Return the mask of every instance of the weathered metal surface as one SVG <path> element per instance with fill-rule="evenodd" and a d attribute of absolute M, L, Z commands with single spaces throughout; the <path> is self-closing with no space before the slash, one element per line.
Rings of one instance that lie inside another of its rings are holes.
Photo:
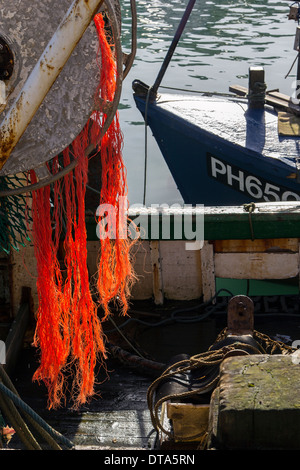
<path fill-rule="evenodd" d="M 90 0 L 89 2 L 82 0 L 75 0 L 66 13 L 25 83 L 16 99 L 9 109 L 0 127 L 0 168 L 5 164 L 15 146 L 31 121 L 42 102 L 61 71 L 79 41 L 90 23 L 96 10 L 103 2 L 103 0 Z"/>
<path fill-rule="evenodd" d="M 234 297 L 230 299 L 228 306 L 228 314 L 227 318 L 228 334 L 231 335 L 253 335 L 254 319 L 254 308 L 253 301 L 248 297 L 243 295 L 239 295 Z"/>
<path fill-rule="evenodd" d="M 88 119 L 93 109 L 94 101 L 94 94 L 99 81 L 99 67 L 96 61 L 97 47 L 97 33 L 93 22 L 91 22 L 75 49 L 17 144 L 0 173 L 4 175 L 17 173 L 33 167 L 32 160 L 34 155 L 36 166 L 44 163 L 67 147 L 81 131 Z M 100 2 L 95 0 L 87 2 L 74 2 L 78 14 L 75 23 L 66 22 L 63 29 L 67 32 L 67 27 L 71 28 L 67 34 L 59 37 L 53 56 L 47 56 L 47 60 L 38 62 L 42 54 L 70 7 L 70 0 L 56 0 L 50 1 L 25 0 L 21 3 L 16 1 L 7 2 L 0 0 L 0 34 L 4 37 L 14 53 L 14 69 L 11 79 L 7 83 L 7 105 L 2 115 L 4 123 L 14 117 L 8 113 L 11 106 L 16 100 L 16 114 L 14 118 L 21 119 L 18 111 L 21 107 L 28 112 L 27 106 L 33 107 L 38 95 L 38 88 L 48 86 L 45 80 L 39 81 L 33 81 L 30 95 L 25 100 L 26 95 L 19 95 L 28 78 L 36 66 L 38 67 L 36 78 L 41 76 L 50 78 L 53 72 L 54 61 L 58 55 L 65 56 L 66 41 L 70 38 L 76 42 L 81 38 L 74 33 L 78 26 L 77 22 L 85 10 L 91 8 L 90 15 L 95 12 L 95 8 Z M 7 146 L 2 147 L 2 157 L 6 155 L 11 145 L 11 141 L 6 137 Z M 12 133 L 9 137 L 14 143 L 19 133 Z M 55 62 L 55 69 L 60 66 Z"/>
<path fill-rule="evenodd" d="M 14 64 L 14 58 L 13 53 L 7 42 L 6 42 L 4 38 L 0 38 L 0 80 L 7 80 L 12 76 Z"/>
<path fill-rule="evenodd" d="M 5 109 L 6 103 L 6 86 L 4 81 L 2 80 L 0 80 L 0 113 Z"/>

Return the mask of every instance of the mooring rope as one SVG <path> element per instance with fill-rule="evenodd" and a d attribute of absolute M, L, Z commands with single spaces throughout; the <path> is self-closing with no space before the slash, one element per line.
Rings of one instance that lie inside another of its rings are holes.
<path fill-rule="evenodd" d="M 193 356 L 188 359 L 182 360 L 168 367 L 150 386 L 147 393 L 147 402 L 153 427 L 157 432 L 161 431 L 170 438 L 174 437 L 173 432 L 166 429 L 161 421 L 160 411 L 163 404 L 168 401 L 173 400 L 180 400 L 206 393 L 214 389 L 218 384 L 220 378 L 220 374 L 218 368 L 224 359 L 230 352 L 243 348 L 247 350 L 251 350 L 253 354 L 290 354 L 296 350 L 282 342 L 273 340 L 266 335 L 254 330 L 253 334 L 253 338 L 257 343 L 257 347 L 250 344 L 237 341 L 232 344 L 226 345 L 218 349 L 211 349 L 223 340 L 227 338 L 227 328 L 224 328 L 217 337 L 213 345 L 205 352 Z M 204 383 L 202 387 L 195 388 L 181 393 L 168 394 L 155 401 L 155 395 L 159 386 L 168 379 L 178 375 L 200 369 L 206 367 L 215 367 L 216 371 L 215 376 L 209 380 L 205 381 L 205 371 L 201 379 Z M 202 436 L 203 432 L 194 435 L 188 436 L 180 440 L 194 440 Z M 205 438 L 201 444 L 205 446 Z"/>
<path fill-rule="evenodd" d="M 11 380 L 1 364 L 0 367 L 0 408 L 7 419 L 18 435 L 25 446 L 29 450 L 43 450 L 33 435 L 19 411 L 24 414 L 24 418 L 33 426 L 41 437 L 43 437 L 53 450 L 62 450 L 59 444 L 60 444 L 71 450 L 75 445 L 68 439 L 55 430 L 48 424 L 30 407 L 21 399 Z"/>

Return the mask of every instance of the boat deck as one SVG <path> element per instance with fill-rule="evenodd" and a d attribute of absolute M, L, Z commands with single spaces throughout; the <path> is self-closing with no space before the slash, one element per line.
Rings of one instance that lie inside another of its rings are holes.
<path fill-rule="evenodd" d="M 36 366 L 32 350 L 28 350 L 23 353 L 15 374 L 14 382 L 23 400 L 42 418 L 52 427 L 73 443 L 75 450 L 93 450 L 148 449 L 152 447 L 155 436 L 152 432 L 152 426 L 147 407 L 146 396 L 148 386 L 151 382 L 151 378 L 142 376 L 113 361 L 109 361 L 109 379 L 95 388 L 99 395 L 92 399 L 89 405 L 81 407 L 80 411 L 75 411 L 69 406 L 52 411 L 46 409 L 47 401 L 45 387 L 32 382 L 32 374 Z M 15 449 L 25 449 L 18 437 L 14 437 L 9 447 Z M 100 373 L 101 380 L 105 379 L 105 375 Z"/>
<path fill-rule="evenodd" d="M 265 106 L 264 110 L 258 110 L 248 109 L 248 104 L 246 99 L 234 97 L 206 96 L 195 96 L 168 94 L 161 94 L 156 104 L 157 108 L 174 115 L 177 119 L 181 119 L 192 125 L 200 128 L 206 132 L 211 133 L 215 136 L 231 143 L 248 149 L 258 154 L 283 161 L 297 159 L 298 153 L 299 137 L 296 133 L 293 137 L 279 135 L 278 128 L 278 115 L 272 107 Z"/>
<path fill-rule="evenodd" d="M 149 385 L 153 382 L 155 374 L 146 372 L 125 364 L 111 356 L 108 362 L 109 379 L 100 369 L 97 379 L 96 395 L 88 405 L 82 407 L 79 411 L 75 411 L 68 405 L 57 410 L 47 410 L 47 394 L 44 386 L 32 382 L 32 376 L 38 364 L 35 356 L 37 351 L 29 346 L 23 349 L 14 372 L 11 377 L 23 401 L 51 426 L 65 437 L 72 441 L 76 450 L 148 450 L 157 448 L 157 435 L 153 429 L 147 404 L 147 392 Z M 226 308 L 227 298 L 219 298 L 212 314 L 198 322 L 186 323 L 169 323 L 153 328 L 137 324 L 126 327 L 121 331 L 142 348 L 146 355 L 156 361 L 166 362 L 177 353 L 185 352 L 189 354 L 197 353 L 207 350 L 218 334 L 226 325 Z M 265 299 L 257 297 L 255 301 L 255 330 L 268 335 L 273 339 L 284 341 L 289 345 L 300 338 L 299 296 L 279 296 Z M 7 448 L 16 450 L 25 448 L 16 434 Z M 125 349 L 124 342 L 120 337 L 120 346 Z"/>

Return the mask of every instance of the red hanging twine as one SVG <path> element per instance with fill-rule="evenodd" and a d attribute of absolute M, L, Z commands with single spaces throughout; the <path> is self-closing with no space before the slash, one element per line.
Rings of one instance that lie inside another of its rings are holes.
<path fill-rule="evenodd" d="M 88 179 L 88 160 L 86 150 L 91 144 L 100 151 L 92 158 L 101 158 L 102 174 L 99 205 L 107 204 L 111 207 L 118 225 L 127 209 L 120 201 L 127 201 L 126 171 L 122 158 L 122 149 L 123 139 L 117 113 L 105 135 L 101 139 L 101 130 L 107 117 L 105 112 L 97 111 L 93 115 L 81 133 L 63 153 L 64 166 L 71 162 L 71 156 L 79 161 L 77 167 L 62 179 L 54 183 L 52 190 L 47 186 L 32 193 L 32 216 L 33 220 L 32 233 L 37 263 L 37 287 L 39 304 L 36 317 L 37 321 L 34 344 L 40 351 L 40 363 L 32 380 L 43 381 L 48 388 L 48 408 L 56 408 L 66 401 L 66 391 L 69 389 L 74 406 L 78 407 L 94 394 L 96 363 L 100 362 L 105 368 L 106 351 L 104 335 L 101 323 L 110 313 L 110 302 L 117 301 L 123 314 L 127 313 L 131 285 L 135 278 L 130 257 L 131 240 L 117 231 L 115 236 L 100 239 L 100 248 L 97 286 L 99 295 L 99 303 L 104 313 L 102 320 L 99 319 L 98 306 L 92 298 L 87 262 L 87 238 L 85 220 L 85 196 Z M 102 14 L 98 14 L 94 19 L 99 39 L 99 48 L 101 55 L 100 81 L 95 99 L 100 106 L 108 101 L 113 101 L 116 87 L 116 69 L 113 47 L 108 41 L 105 32 Z M 51 170 L 54 174 L 58 171 L 59 163 L 57 156 L 52 163 Z M 62 216 L 65 221 L 65 232 L 62 251 L 61 243 L 62 233 Z M 30 171 L 31 183 L 36 182 L 35 172 Z"/>
<path fill-rule="evenodd" d="M 117 300 L 123 314 L 127 314 L 128 302 L 131 286 L 135 279 L 130 257 L 130 251 L 133 241 L 128 239 L 126 230 L 124 231 L 124 214 L 127 210 L 127 180 L 126 169 L 122 157 L 123 138 L 119 122 L 119 116 L 118 111 L 108 130 L 101 141 L 101 153 L 102 175 L 100 201 L 100 208 L 103 204 L 110 206 L 110 212 L 108 216 L 108 225 L 113 228 L 113 232 L 107 234 L 100 239 L 101 253 L 98 270 L 98 281 L 97 285 L 101 304 L 104 310 L 105 318 L 110 314 L 109 302 Z M 97 15 L 94 20 L 98 31 L 102 62 L 99 97 L 102 102 L 112 101 L 115 93 L 116 79 L 116 64 L 112 57 L 112 46 L 106 40 L 102 15 Z"/>

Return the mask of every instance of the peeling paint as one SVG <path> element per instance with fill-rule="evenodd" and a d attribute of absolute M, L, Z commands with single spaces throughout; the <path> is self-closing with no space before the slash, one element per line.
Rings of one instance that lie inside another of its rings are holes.
<path fill-rule="evenodd" d="M 97 46 L 97 35 L 94 25 L 90 24 L 64 68 L 59 68 L 60 75 L 46 97 L 11 154 L 9 159 L 0 172 L 1 175 L 17 173 L 47 161 L 68 146 L 86 123 L 93 109 L 95 92 L 99 81 L 99 70 L 96 62 Z M 12 40 L 16 57 L 17 67 L 20 72 L 8 98 L 8 103 L 2 114 L 4 120 L 11 106 L 55 31 L 70 6 L 70 0 L 54 0 L 50 2 L 45 0 L 23 0 L 22 2 L 11 0 L 8 5 L 6 0 L 0 0 L 0 28 Z M 13 131 L 9 138 L 4 138 L 3 147 L 1 155 L 1 168 L 8 154 L 8 148 L 16 136 Z M 41 67 L 49 77 L 53 71 L 54 63 L 42 61 Z M 84 5 L 90 6 L 90 2 L 84 1 Z M 28 107 L 28 99 L 24 104 Z M 49 113 L 52 118 L 49 122 Z M 20 108 L 18 104 L 18 113 Z"/>

